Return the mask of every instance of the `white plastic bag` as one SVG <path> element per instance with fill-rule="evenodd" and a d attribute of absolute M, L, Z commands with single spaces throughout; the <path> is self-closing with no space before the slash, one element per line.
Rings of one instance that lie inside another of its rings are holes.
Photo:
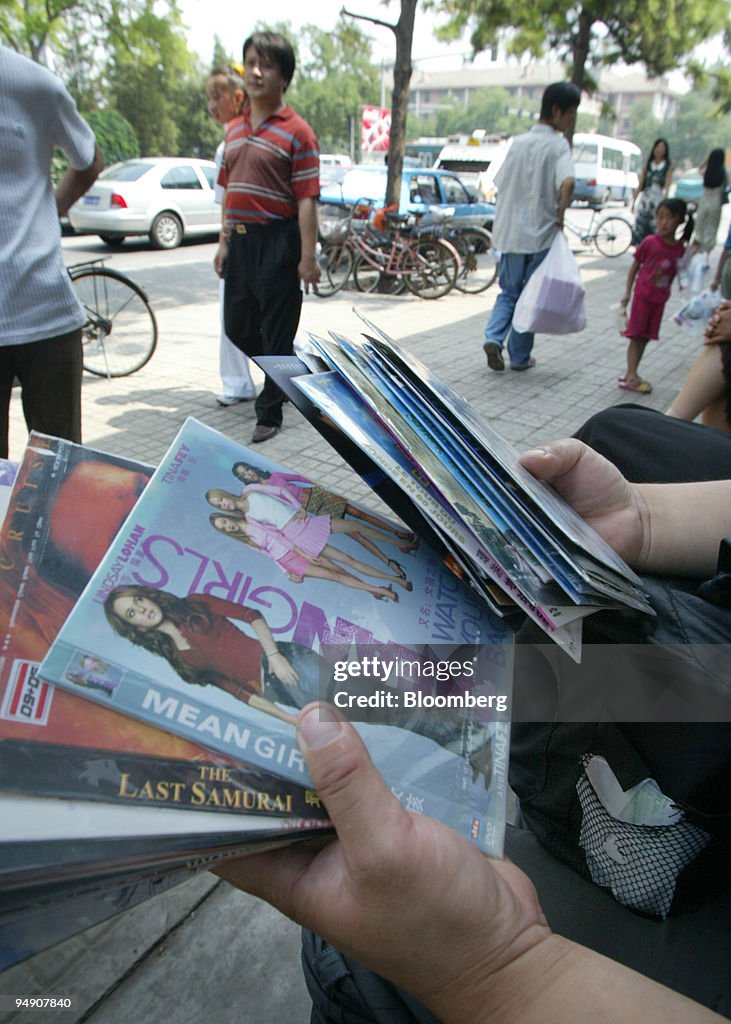
<path fill-rule="evenodd" d="M 535 332 L 559 335 L 573 333 L 583 330 L 586 325 L 585 292 L 578 266 L 564 235 L 559 231 L 555 236 L 547 255 L 526 284 L 515 307 L 512 324 L 515 330 L 522 332 Z"/>
<path fill-rule="evenodd" d="M 674 321 L 688 333 L 700 335 L 704 330 L 708 321 L 721 300 L 720 292 L 706 289 L 699 294 L 693 295 L 674 316 Z"/>
<path fill-rule="evenodd" d="M 710 267 L 707 255 L 702 252 L 697 252 L 692 257 L 689 264 L 688 273 L 688 287 L 691 296 L 699 296 L 706 288 L 706 280 L 710 270 Z"/>

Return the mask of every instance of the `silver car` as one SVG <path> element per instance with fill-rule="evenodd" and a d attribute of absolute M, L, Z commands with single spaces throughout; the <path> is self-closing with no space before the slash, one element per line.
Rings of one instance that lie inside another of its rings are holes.
<path fill-rule="evenodd" d="M 218 232 L 221 222 L 221 208 L 214 199 L 215 166 L 212 161 L 182 158 L 140 158 L 117 163 L 104 170 L 92 187 L 69 211 L 69 222 L 75 231 L 98 234 L 108 245 L 119 245 L 126 236 L 148 234 L 153 248 L 170 249 L 177 247 L 185 236 Z"/>

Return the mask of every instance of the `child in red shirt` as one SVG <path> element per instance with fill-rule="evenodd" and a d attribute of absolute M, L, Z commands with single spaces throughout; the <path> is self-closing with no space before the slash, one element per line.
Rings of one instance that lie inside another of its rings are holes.
<path fill-rule="evenodd" d="M 685 253 L 685 243 L 690 239 L 693 229 L 693 217 L 688 215 L 685 202 L 680 199 L 665 199 L 660 202 L 655 211 L 656 233 L 645 238 L 637 247 L 628 276 L 625 294 L 621 302 L 621 307 L 626 308 L 635 284 L 630 316 L 623 334 L 630 339 L 627 351 L 627 368 L 625 374 L 619 377 L 618 384 L 621 389 L 646 394 L 652 393 L 652 385 L 638 376 L 638 368 L 648 341 L 657 339 L 663 312 L 678 265 Z M 677 229 L 685 222 L 685 228 L 681 240 L 676 239 Z"/>

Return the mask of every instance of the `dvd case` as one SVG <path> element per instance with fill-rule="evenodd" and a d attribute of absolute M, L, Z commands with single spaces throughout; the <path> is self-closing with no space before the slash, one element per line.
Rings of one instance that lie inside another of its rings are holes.
<path fill-rule="evenodd" d="M 0 792 L 143 805 L 159 808 L 327 819 L 315 791 L 288 784 L 262 769 L 222 757 L 205 748 L 131 720 L 109 708 L 101 708 L 55 688 L 38 677 L 37 666 L 115 534 L 145 488 L 152 471 L 149 467 L 54 438 L 33 433 L 15 481 L 0 539 Z M 98 684 L 92 661 L 81 667 L 79 677 L 89 688 Z"/>
<path fill-rule="evenodd" d="M 512 642 L 506 626 L 414 535 L 299 477 L 193 420 L 187 421 L 114 541 L 43 661 L 40 677 L 91 702 L 195 741 L 305 787 L 312 785 L 293 734 L 296 709 L 316 699 L 330 700 L 353 717 L 386 780 L 407 806 L 447 822 L 491 854 L 501 855 L 507 783 Z"/>

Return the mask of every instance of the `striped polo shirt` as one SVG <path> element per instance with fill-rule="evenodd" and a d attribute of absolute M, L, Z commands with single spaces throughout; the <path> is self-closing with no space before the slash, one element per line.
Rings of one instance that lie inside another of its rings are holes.
<path fill-rule="evenodd" d="M 287 105 L 252 130 L 248 109 L 230 122 L 226 133 L 224 154 L 218 181 L 226 189 L 224 203 L 224 224 L 231 225 L 239 222 L 264 223 L 297 218 L 299 199 L 319 197 L 319 143 L 311 127 Z"/>

